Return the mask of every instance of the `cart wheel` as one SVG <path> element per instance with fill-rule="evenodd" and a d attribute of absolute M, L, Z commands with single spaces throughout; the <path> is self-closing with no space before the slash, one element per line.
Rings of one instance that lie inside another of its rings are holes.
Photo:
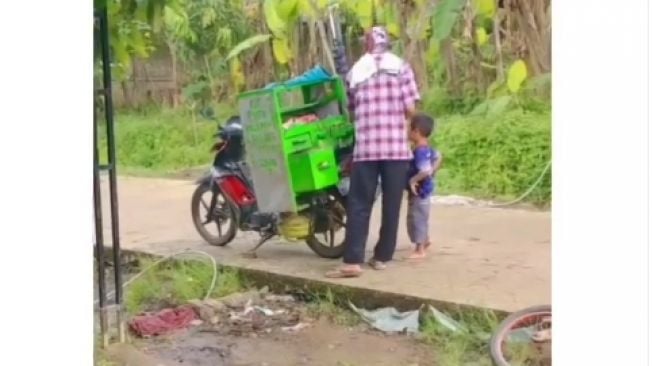
<path fill-rule="evenodd" d="M 550 365 L 551 340 L 552 310 L 550 305 L 541 305 L 524 309 L 511 314 L 501 322 L 497 329 L 492 336 L 490 342 L 490 352 L 494 365 L 499 366 L 511 366 L 524 364 L 525 360 L 519 358 L 528 358 L 529 364 L 544 365 Z M 525 341 L 512 343 L 510 340 L 510 333 L 522 328 L 527 329 L 532 333 L 531 339 Z M 518 357 L 514 359 L 513 355 Z"/>
<path fill-rule="evenodd" d="M 199 185 L 193 194 L 191 202 L 191 213 L 193 222 L 196 229 L 200 235 L 207 243 L 217 246 L 225 246 L 234 239 L 237 231 L 237 212 L 231 204 L 225 198 L 222 192 L 219 190 L 212 191 L 209 183 L 204 183 Z M 215 209 L 209 214 L 210 203 L 214 193 L 216 201 Z"/>
<path fill-rule="evenodd" d="M 335 259 L 341 258 L 344 254 L 344 249 L 346 218 L 345 200 L 340 194 L 333 194 L 329 196 L 330 202 L 328 212 L 328 227 L 325 231 L 314 233 L 306 239 L 306 243 L 315 253 L 324 258 Z"/>

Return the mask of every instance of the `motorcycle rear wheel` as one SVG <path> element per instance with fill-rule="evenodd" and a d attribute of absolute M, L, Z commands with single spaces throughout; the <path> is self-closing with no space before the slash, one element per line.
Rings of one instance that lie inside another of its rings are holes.
<path fill-rule="evenodd" d="M 336 259 L 340 258 L 344 255 L 345 245 L 344 230 L 345 232 L 346 219 L 345 198 L 338 194 L 334 194 L 329 197 L 332 199 L 329 210 L 330 222 L 330 228 L 324 233 L 314 233 L 305 240 L 307 244 L 315 253 L 321 257 L 331 259 Z M 335 236 L 337 232 L 342 232 L 343 236 L 342 240 L 335 244 Z M 325 235 L 324 242 L 318 238 Z"/>
<path fill-rule="evenodd" d="M 191 210 L 192 220 L 195 227 L 200 236 L 208 243 L 215 246 L 224 246 L 231 242 L 236 236 L 238 224 L 237 217 L 237 211 L 221 191 L 217 190 L 215 193 L 218 200 L 217 207 L 212 214 L 211 221 L 204 223 L 205 219 L 201 213 L 200 207 L 204 207 L 208 211 L 209 204 L 201 198 L 206 192 L 211 192 L 211 185 L 206 183 L 198 185 L 192 196 L 191 203 Z M 206 225 L 215 225 L 219 234 L 215 235 L 207 229 Z M 220 210 L 222 217 L 216 217 L 216 210 Z M 229 221 L 227 228 L 222 227 L 223 222 Z M 219 201 L 222 197 L 222 202 Z"/>

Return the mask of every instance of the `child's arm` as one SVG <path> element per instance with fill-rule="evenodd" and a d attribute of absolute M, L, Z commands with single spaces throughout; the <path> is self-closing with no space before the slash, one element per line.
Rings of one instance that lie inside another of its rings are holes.
<path fill-rule="evenodd" d="M 437 173 L 440 168 L 442 164 L 443 159 L 443 155 L 439 152 L 437 152 L 437 158 L 434 163 L 433 170 L 433 174 Z"/>
<path fill-rule="evenodd" d="M 443 157 L 441 153 L 435 151 L 435 159 L 432 161 L 425 162 L 427 161 L 418 162 L 419 172 L 414 176 L 410 180 L 410 184 L 417 183 L 429 177 L 430 177 L 438 171 L 442 163 Z"/>
<path fill-rule="evenodd" d="M 409 180 L 409 184 L 411 192 L 415 195 L 418 195 L 417 189 L 420 181 L 430 176 L 432 172 L 428 171 L 420 171 Z"/>
<path fill-rule="evenodd" d="M 409 185 L 411 190 L 413 194 L 417 194 L 417 187 L 420 182 L 425 179 L 434 175 L 440 168 L 442 163 L 443 157 L 441 153 L 437 152 L 436 159 L 433 161 L 432 166 L 421 168 L 418 173 L 412 177 L 409 181 Z"/>
<path fill-rule="evenodd" d="M 420 182 L 425 179 L 429 177 L 433 174 L 433 169 L 431 159 L 426 154 L 426 156 L 422 153 L 416 152 L 416 156 L 414 157 L 418 170 L 417 174 L 416 174 L 410 178 L 409 183 L 410 188 L 413 194 L 417 195 L 417 187 Z"/>
<path fill-rule="evenodd" d="M 411 185 L 416 184 L 432 175 L 432 171 L 428 170 L 423 170 L 425 171 L 420 171 L 409 180 L 411 181 L 409 181 Z"/>

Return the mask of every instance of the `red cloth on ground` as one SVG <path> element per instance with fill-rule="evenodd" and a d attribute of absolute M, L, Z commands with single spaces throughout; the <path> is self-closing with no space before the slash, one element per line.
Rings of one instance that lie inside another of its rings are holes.
<path fill-rule="evenodd" d="M 175 309 L 165 309 L 153 314 L 145 314 L 134 317 L 129 323 L 130 329 L 137 335 L 141 337 L 154 336 L 163 334 L 172 331 L 186 328 L 193 320 L 198 319 L 195 312 L 190 306 L 182 306 Z"/>

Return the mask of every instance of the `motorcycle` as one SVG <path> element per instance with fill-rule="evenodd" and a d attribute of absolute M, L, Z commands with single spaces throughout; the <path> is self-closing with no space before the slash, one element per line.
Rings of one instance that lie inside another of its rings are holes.
<path fill-rule="evenodd" d="M 291 240 L 298 239 L 303 240 L 318 256 L 334 259 L 342 257 L 344 250 L 344 230 L 346 223 L 345 201 L 348 188 L 348 176 L 351 166 L 351 148 L 341 149 L 335 153 L 340 159 L 341 183 L 338 187 L 314 193 L 306 197 L 302 197 L 302 207 L 296 214 L 266 213 L 259 212 L 253 183 L 244 157 L 246 152 L 243 137 L 243 128 L 239 116 L 231 116 L 213 137 L 219 138 L 210 151 L 215 153 L 213 164 L 209 172 L 196 181 L 197 186 L 191 198 L 191 212 L 194 225 L 199 234 L 207 243 L 217 246 L 225 246 L 234 240 L 238 231 L 259 233 L 260 239 L 254 248 L 249 251 L 249 256 L 256 257 L 256 250 L 272 237 L 279 235 Z M 343 234 L 340 240 L 336 240 L 336 234 Z M 215 227 L 217 233 L 211 232 L 210 227 Z M 209 200 L 203 199 L 208 194 Z"/>

